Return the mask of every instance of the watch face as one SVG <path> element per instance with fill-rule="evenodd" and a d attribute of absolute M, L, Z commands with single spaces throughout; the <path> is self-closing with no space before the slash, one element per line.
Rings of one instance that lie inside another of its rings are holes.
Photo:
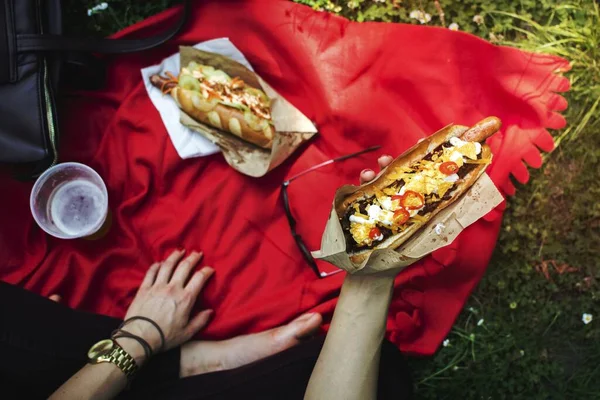
<path fill-rule="evenodd" d="M 88 352 L 88 358 L 91 360 L 95 360 L 102 356 L 108 355 L 114 347 L 114 343 L 112 339 L 105 339 L 93 345 Z"/>

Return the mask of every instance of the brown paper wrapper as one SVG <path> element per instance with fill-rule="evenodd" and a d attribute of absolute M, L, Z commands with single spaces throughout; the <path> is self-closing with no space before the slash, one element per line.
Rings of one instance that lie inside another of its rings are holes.
<path fill-rule="evenodd" d="M 317 133 L 317 129 L 311 121 L 256 74 L 241 64 L 222 55 L 203 51 L 190 47 L 180 47 L 180 65 L 184 66 L 193 61 L 220 69 L 232 76 L 238 76 L 248 85 L 263 90 L 272 101 L 271 112 L 275 130 L 272 149 L 264 149 L 253 144 L 247 142 L 230 133 L 209 126 L 195 120 L 181 110 L 180 114 L 180 120 L 182 124 L 197 132 L 220 147 L 227 162 L 235 169 L 244 174 L 254 177 L 261 177 L 279 165 L 301 145 Z"/>
<path fill-rule="evenodd" d="M 346 242 L 342 228 L 335 210 L 337 205 L 347 196 L 357 191 L 360 187 L 350 185 L 341 187 L 336 192 L 331 212 L 322 238 L 321 249 L 312 253 L 315 258 L 325 260 L 338 267 L 352 274 L 373 274 L 388 271 L 398 272 L 402 268 L 412 264 L 430 253 L 453 242 L 461 231 L 488 213 L 503 201 L 503 197 L 491 180 L 485 172 L 463 196 L 439 213 L 411 238 L 397 249 L 375 249 L 366 260 L 360 264 L 353 263 L 346 252 Z"/>

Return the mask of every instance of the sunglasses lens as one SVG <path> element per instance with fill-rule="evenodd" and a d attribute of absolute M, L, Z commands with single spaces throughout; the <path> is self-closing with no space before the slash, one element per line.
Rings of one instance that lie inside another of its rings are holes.
<path fill-rule="evenodd" d="M 283 184 L 281 189 L 281 193 L 284 205 L 284 207 L 286 214 L 289 213 L 290 213 L 289 202 L 287 191 L 287 185 Z"/>
<path fill-rule="evenodd" d="M 297 245 L 306 261 L 317 275 L 319 278 L 321 275 L 314 258 L 311 252 L 306 245 L 300 235 L 296 234 L 294 236 Z"/>
<path fill-rule="evenodd" d="M 289 203 L 288 192 L 287 190 L 290 183 L 299 177 L 307 173 L 335 162 L 345 160 L 377 149 L 381 146 L 374 146 L 367 149 L 330 160 L 314 166 L 294 176 L 282 184 L 281 189 L 281 194 L 285 212 L 292 234 L 299 249 L 307 262 L 318 278 L 326 277 L 342 271 L 340 270 L 329 274 L 320 272 L 314 258 L 301 237 L 296 231 L 296 221 L 291 211 Z"/>
<path fill-rule="evenodd" d="M 311 253 L 308 249 L 301 237 L 298 234 L 296 237 L 296 242 L 299 247 L 306 258 L 312 258 L 312 254 Z"/>

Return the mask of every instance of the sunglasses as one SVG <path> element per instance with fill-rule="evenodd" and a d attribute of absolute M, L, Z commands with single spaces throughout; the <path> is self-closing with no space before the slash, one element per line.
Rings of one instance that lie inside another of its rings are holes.
<path fill-rule="evenodd" d="M 319 279 L 334 275 L 344 271 L 340 269 L 329 273 L 320 271 L 315 260 L 303 239 L 296 229 L 297 222 L 292 213 L 289 202 L 288 187 L 290 183 L 303 176 L 313 171 L 331 164 L 349 159 L 381 148 L 381 146 L 377 145 L 357 152 L 345 155 L 323 162 L 312 167 L 293 176 L 281 184 L 281 196 L 285 212 L 290 228 L 293 237 L 301 253 L 311 269 L 313 270 Z"/>

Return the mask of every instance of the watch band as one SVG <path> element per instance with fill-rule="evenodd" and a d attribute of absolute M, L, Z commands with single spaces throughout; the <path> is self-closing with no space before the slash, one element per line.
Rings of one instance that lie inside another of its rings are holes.
<path fill-rule="evenodd" d="M 135 361 L 132 356 L 127 353 L 119 344 L 115 342 L 115 345 L 111 352 L 106 356 L 106 361 L 114 364 L 120 368 L 129 380 L 134 376 L 138 369 L 137 363 Z"/>

